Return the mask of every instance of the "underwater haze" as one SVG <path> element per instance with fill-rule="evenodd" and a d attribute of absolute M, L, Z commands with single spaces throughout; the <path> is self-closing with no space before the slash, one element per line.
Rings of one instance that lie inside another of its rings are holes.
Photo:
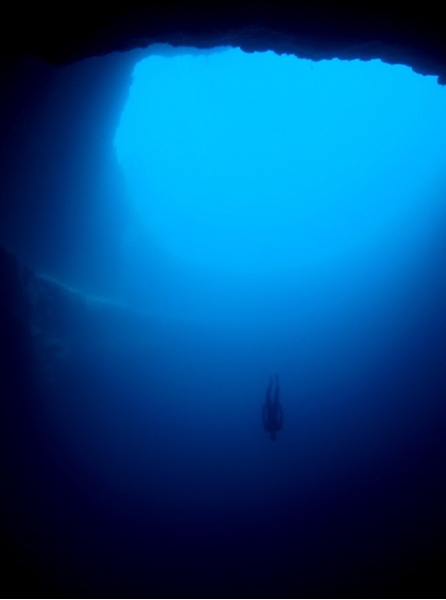
<path fill-rule="evenodd" d="M 407 585 L 420 590 L 423 578 L 437 574 L 444 537 L 445 466 L 446 282 L 446 92 L 433 77 L 421 77 L 407 67 L 374 61 L 310 61 L 268 52 L 248 54 L 229 47 L 208 51 L 158 48 L 135 65 L 132 84 L 114 138 L 114 150 L 125 180 L 129 211 L 115 272 L 120 304 L 88 297 L 66 288 L 46 294 L 53 307 L 37 330 L 64 331 L 41 343 L 42 400 L 41 427 L 56 442 L 45 451 L 54 461 L 46 493 L 37 494 L 30 520 L 33 543 L 40 555 L 80 596 L 169 597 L 390 597 Z M 58 361 L 44 363 L 52 352 Z"/>
<path fill-rule="evenodd" d="M 400 460 L 417 468 L 420 440 L 434 434 L 436 418 L 445 419 L 442 405 L 445 319 L 433 309 L 445 292 L 438 266 L 444 259 L 442 239 L 446 213 L 445 186 L 446 93 L 433 78 L 416 76 L 408 67 L 387 65 L 379 61 L 307 61 L 270 52 L 247 54 L 238 49 L 220 49 L 216 52 L 150 56 L 136 65 L 132 87 L 115 138 L 117 156 L 126 177 L 128 193 L 140 228 L 138 234 L 129 231 L 124 256 L 127 277 L 140 282 L 129 286 L 129 299 L 157 314 L 186 321 L 191 330 L 156 372 L 171 422 L 164 444 L 180 463 L 172 472 L 173 514 L 187 512 L 193 540 L 202 537 L 213 547 L 228 580 L 249 582 L 259 593 L 266 578 L 266 595 L 284 594 L 284 581 L 293 574 L 298 595 L 300 571 L 306 571 L 314 552 L 327 569 L 326 594 L 345 578 L 365 578 L 373 588 L 373 563 L 397 551 L 409 519 L 417 521 L 418 491 L 404 480 Z M 261 413 L 269 375 L 280 374 L 284 424 L 273 443 L 262 428 Z M 205 542 L 200 547 L 200 573 L 207 571 Z M 387 532 L 396 542 L 392 551 L 384 541 Z M 159 261 L 157 276 L 152 275 L 154 253 Z M 316 593 L 304 575 L 306 594 Z M 151 241 L 147 251 L 140 237 Z"/>

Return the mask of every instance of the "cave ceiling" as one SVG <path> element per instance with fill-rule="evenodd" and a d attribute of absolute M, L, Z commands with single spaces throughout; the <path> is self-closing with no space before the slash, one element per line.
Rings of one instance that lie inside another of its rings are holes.
<path fill-rule="evenodd" d="M 51 63 L 65 63 L 92 56 L 144 47 L 152 43 L 169 43 L 173 45 L 190 45 L 204 48 L 225 45 L 238 46 L 247 51 L 271 49 L 279 53 L 294 53 L 300 57 L 317 59 L 330 58 L 363 59 L 380 58 L 387 62 L 406 64 L 421 74 L 438 75 L 440 84 L 446 82 L 446 41 L 441 5 L 433 2 L 415 3 L 385 2 L 350 2 L 257 0 L 241 1 L 233 4 L 226 2 L 174 2 L 166 0 L 148 2 L 86 3 L 31 3 L 24 8 L 18 3 L 5 5 L 2 21 L 1 51 L 3 55 L 26 54 L 40 57 Z"/>

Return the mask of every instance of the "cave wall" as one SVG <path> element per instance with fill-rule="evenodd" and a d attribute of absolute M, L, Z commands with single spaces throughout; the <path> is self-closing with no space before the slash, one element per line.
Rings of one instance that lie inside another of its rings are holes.
<path fill-rule="evenodd" d="M 278 52 L 293 52 L 316 59 L 337 56 L 348 58 L 363 58 L 380 57 L 391 62 L 409 64 L 421 72 L 445 76 L 446 41 L 441 7 L 431 0 L 422 3 L 376 2 L 334 2 L 330 0 L 295 1 L 291 3 L 284 0 L 241 0 L 237 3 L 218 0 L 210 3 L 176 0 L 151 1 L 143 0 L 131 0 L 106 5 L 96 2 L 80 2 L 70 7 L 44 2 L 29 6 L 24 12 L 19 4 L 11 5 L 2 16 L 0 54 L 28 54 L 42 57 L 50 62 L 61 63 L 84 57 L 146 46 L 154 42 L 167 42 L 177 45 L 193 45 L 204 47 L 219 45 L 236 45 L 248 50 L 274 49 Z"/>
<path fill-rule="evenodd" d="M 0 238 L 4 244 L 36 269 L 64 279 L 75 285 L 94 291 L 98 273 L 102 273 L 101 286 L 105 292 L 112 278 L 112 263 L 116 262 L 120 234 L 126 219 L 124 182 L 117 165 L 113 149 L 113 138 L 128 91 L 135 57 L 131 52 L 82 61 L 62 67 L 53 67 L 36 58 L 15 59 L 3 73 L 3 92 L 0 103 L 0 129 L 2 133 L 0 152 L 1 175 L 0 180 Z"/>
<path fill-rule="evenodd" d="M 440 83 L 446 82 L 446 40 L 441 12 L 432 2 L 413 5 L 362 3 L 303 2 L 242 1 L 235 6 L 217 1 L 204 6 L 193 2 L 178 4 L 169 0 L 145 7 L 132 2 L 108 4 L 96 10 L 94 2 L 73 5 L 36 3 L 25 8 L 20 3 L 5 4 L 0 22 L 0 226 L 0 239 L 10 250 L 0 248 L 0 387 L 2 427 L 2 474 L 8 494 L 2 494 L 2 541 L 6 552 L 4 589 L 10 590 L 8 595 L 49 596 L 70 595 L 70 581 L 54 568 L 38 569 L 21 537 L 28 526 L 25 491 L 36 495 L 39 485 L 50 490 L 42 499 L 55 497 L 56 481 L 61 478 L 70 493 L 73 474 L 59 458 L 57 446 L 48 451 L 45 434 L 38 430 L 40 403 L 33 382 L 31 353 L 35 342 L 30 325 L 34 309 L 24 292 L 36 279 L 12 254 L 11 250 L 34 268 L 102 293 L 111 285 L 120 234 L 130 216 L 127 212 L 123 187 L 112 150 L 111 139 L 126 97 L 134 62 L 144 55 L 144 49 L 126 55 L 110 51 L 143 48 L 154 41 L 203 47 L 226 44 L 237 45 L 249 51 L 269 48 L 315 59 L 330 58 L 380 58 L 409 65 L 421 73 L 438 75 Z M 376 587 L 378 596 L 385 588 L 394 594 L 415 581 L 418 591 L 441 584 L 440 555 L 420 549 L 412 550 L 414 559 L 393 575 L 394 587 Z M 75 504 L 83 498 L 83 489 L 69 501 L 67 515 L 90 515 Z M 43 523 L 41 532 L 30 529 L 24 540 L 49 537 Z M 103 223 L 104 208 L 112 205 L 114 220 Z M 54 317 L 55 303 L 48 303 L 49 286 L 45 286 L 45 302 Z M 29 474 L 29 489 L 21 481 L 23 469 Z M 433 502 L 440 504 L 443 494 L 432 494 Z M 56 361 L 60 344 L 50 346 Z M 90 501 L 90 490 L 85 490 L 84 508 Z M 48 461 L 53 467 L 53 481 L 48 475 Z M 47 475 L 40 483 L 34 473 Z M 85 595 L 101 595 L 90 588 Z M 410 522 L 408 540 L 414 531 Z M 442 506 L 432 512 L 441 514 Z"/>

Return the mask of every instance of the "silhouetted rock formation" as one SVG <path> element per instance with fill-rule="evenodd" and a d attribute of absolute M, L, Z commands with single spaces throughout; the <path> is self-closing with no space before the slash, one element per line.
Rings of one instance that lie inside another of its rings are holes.
<path fill-rule="evenodd" d="M 25 53 L 41 56 L 52 62 L 65 62 L 72 59 L 143 47 L 157 42 L 204 47 L 223 45 L 237 45 L 248 51 L 270 49 L 318 59 L 335 57 L 368 59 L 381 58 L 389 62 L 399 62 L 411 65 L 421 73 L 445 75 L 446 41 L 440 6 L 432 2 L 402 5 L 396 2 L 348 3 L 319 0 L 311 2 L 259 1 L 243 0 L 236 3 L 221 2 L 203 3 L 158 0 L 154 2 L 98 3 L 79 4 L 67 15 L 65 6 L 44 2 L 28 8 L 24 14 L 19 5 L 12 5 L 2 20 L 2 52 L 21 54 Z"/>
<path fill-rule="evenodd" d="M 31 308 L 29 293 L 32 274 L 30 270 L 18 262 L 14 255 L 2 246 L 0 246 L 0 366 L 0 395 L 4 407 L 13 400 L 19 401 L 23 395 L 28 381 L 31 353 L 31 326 L 30 322 Z"/>

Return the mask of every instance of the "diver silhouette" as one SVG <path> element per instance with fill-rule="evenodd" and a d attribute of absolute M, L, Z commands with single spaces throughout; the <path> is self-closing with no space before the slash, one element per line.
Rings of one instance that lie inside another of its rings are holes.
<path fill-rule="evenodd" d="M 263 424 L 265 431 L 269 433 L 272 441 L 276 440 L 276 433 L 282 428 L 283 420 L 283 411 L 280 402 L 280 397 L 279 378 L 276 373 L 274 384 L 273 379 L 270 375 L 268 387 L 267 387 L 265 403 L 263 406 L 262 415 Z"/>

